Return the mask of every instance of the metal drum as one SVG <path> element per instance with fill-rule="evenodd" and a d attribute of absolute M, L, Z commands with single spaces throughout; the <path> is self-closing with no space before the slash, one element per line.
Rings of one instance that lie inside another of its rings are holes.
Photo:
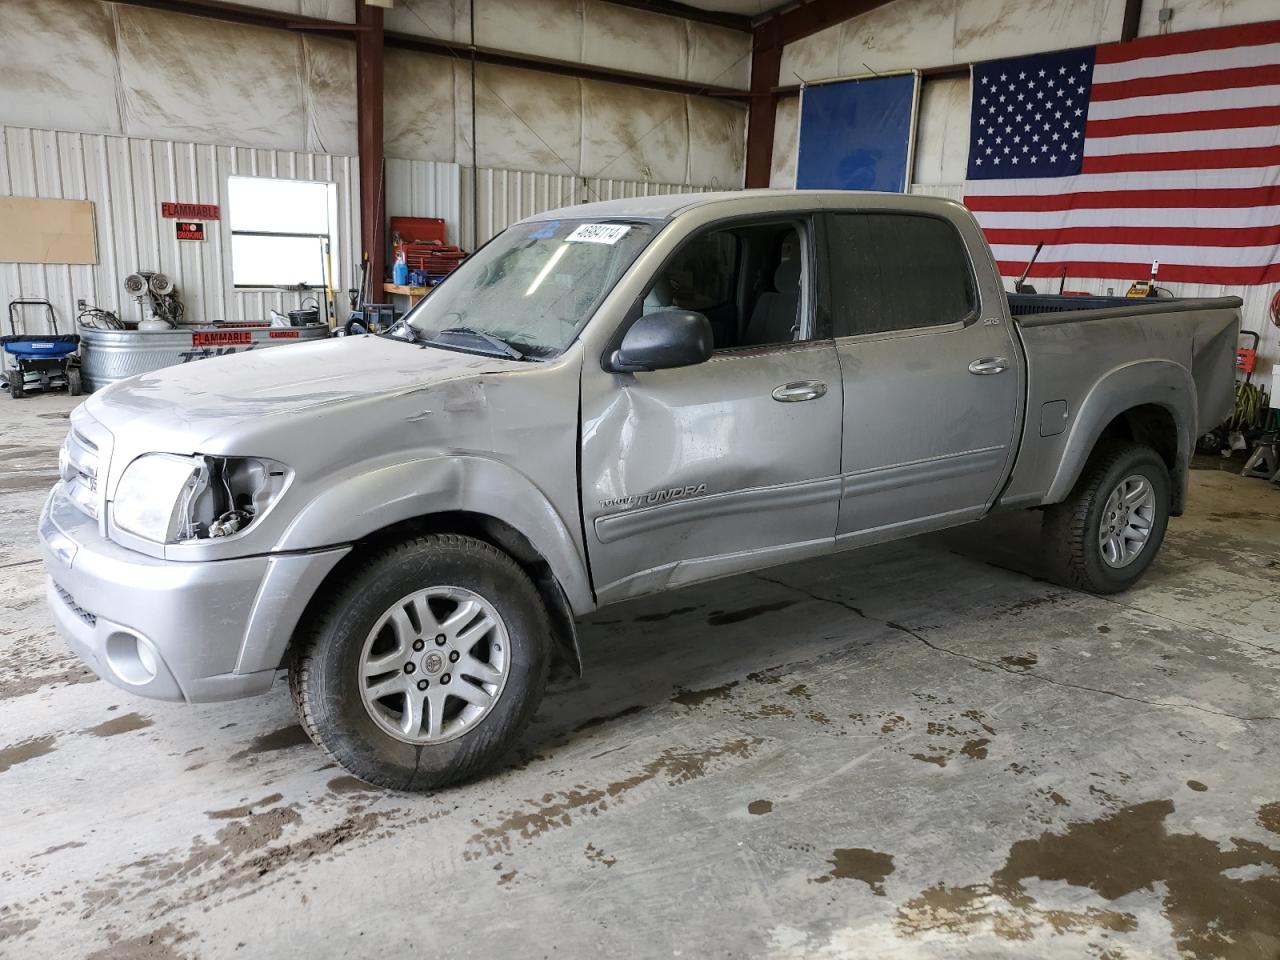
<path fill-rule="evenodd" d="M 248 324 L 226 324 L 216 327 L 195 327 L 156 331 L 106 330 L 84 327 L 80 328 L 83 379 L 85 391 L 94 391 L 126 378 L 153 370 L 209 357 L 326 338 L 329 334 L 328 325 L 317 323 L 303 326 L 282 327 Z"/>

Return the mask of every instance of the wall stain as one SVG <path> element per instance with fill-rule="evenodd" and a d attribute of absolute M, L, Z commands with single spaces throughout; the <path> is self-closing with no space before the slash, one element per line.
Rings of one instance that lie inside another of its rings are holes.
<path fill-rule="evenodd" d="M 715 611 L 707 617 L 707 624 L 713 626 L 719 626 L 735 624 L 764 614 L 781 610 L 793 605 L 797 601 L 789 600 L 782 600 L 741 609 L 734 611 Z"/>
<path fill-rule="evenodd" d="M 234 761 L 261 754 L 311 744 L 310 739 L 302 727 L 297 724 L 257 736 L 251 742 L 249 746 L 231 755 L 230 759 Z"/>
<path fill-rule="evenodd" d="M 762 815 L 771 813 L 773 809 L 773 805 L 772 801 L 765 799 L 758 799 L 749 803 L 747 809 L 749 814 L 754 815 Z"/>
<path fill-rule="evenodd" d="M 832 857 L 828 862 L 833 865 L 830 873 L 813 880 L 814 883 L 826 883 L 834 879 L 853 879 L 863 881 L 876 896 L 886 896 L 883 883 L 888 876 L 894 872 L 894 856 L 866 848 L 834 849 Z"/>
<path fill-rule="evenodd" d="M 151 718 L 135 712 L 106 721 L 83 731 L 94 736 L 104 738 L 142 729 L 152 726 L 153 722 Z"/>
<path fill-rule="evenodd" d="M 724 700 L 730 698 L 732 689 L 738 685 L 738 681 L 731 681 L 715 687 L 693 690 L 680 690 L 671 698 L 672 702 L 692 707 L 701 705 L 712 700 Z"/>
<path fill-rule="evenodd" d="M 27 739 L 0 749 L 0 773 L 7 771 L 13 766 L 50 753 L 55 749 L 57 738 L 53 735 L 46 735 Z"/>
<path fill-rule="evenodd" d="M 908 936 L 929 933 L 968 934 L 987 922 L 998 937 L 1011 940 L 1029 940 L 1044 923 L 1058 933 L 1094 929 L 1128 932 L 1138 928 L 1133 914 L 1092 906 L 1082 910 L 1059 910 L 1041 906 L 1027 892 L 1022 882 L 1032 878 L 1091 889 L 1109 902 L 1140 890 L 1162 891 L 1163 909 L 1180 952 L 1198 960 L 1242 960 L 1266 954 L 1280 941 L 1280 878 L 1270 875 L 1238 880 L 1224 872 L 1246 866 L 1280 867 L 1280 851 L 1250 840 L 1233 836 L 1229 850 L 1198 834 L 1168 832 L 1164 822 L 1174 809 L 1173 801 L 1164 799 L 1129 805 L 1101 819 L 1071 823 L 1063 833 L 1042 833 L 1039 838 L 1016 841 L 1009 849 L 1005 864 L 991 875 L 989 881 L 954 888 L 941 884 L 927 889 L 900 908 L 894 921 L 900 933 Z"/>
<path fill-rule="evenodd" d="M 468 841 L 469 848 L 463 855 L 464 860 L 475 860 L 486 854 L 495 855 L 509 851 L 515 839 L 532 840 L 553 830 L 572 825 L 574 814 L 597 816 L 608 809 L 610 803 L 620 802 L 628 793 L 645 784 L 663 778 L 672 788 L 705 777 L 710 766 L 723 761 L 748 759 L 763 740 L 758 737 L 745 737 L 708 747 L 687 750 L 667 749 L 641 767 L 638 773 L 600 787 L 576 786 L 570 790 L 544 794 L 538 801 L 528 801 L 526 808 L 504 811 L 496 822 L 487 824 L 477 819 L 472 822 L 478 830 Z"/>

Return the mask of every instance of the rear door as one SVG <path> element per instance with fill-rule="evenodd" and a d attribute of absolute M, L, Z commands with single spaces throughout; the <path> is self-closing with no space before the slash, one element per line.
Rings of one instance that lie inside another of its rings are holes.
<path fill-rule="evenodd" d="M 1002 297 L 992 277 L 980 285 L 960 230 L 977 230 L 965 220 L 898 210 L 831 212 L 826 228 L 832 323 L 845 389 L 841 458 L 842 484 L 836 545 L 875 542 L 980 517 L 994 498 L 1010 463 L 1022 396 L 1022 369 Z"/>

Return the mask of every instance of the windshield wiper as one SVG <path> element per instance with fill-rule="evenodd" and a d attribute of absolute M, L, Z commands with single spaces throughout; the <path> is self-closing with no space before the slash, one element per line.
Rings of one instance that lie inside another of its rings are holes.
<path fill-rule="evenodd" d="M 500 337 L 465 326 L 459 326 L 444 329 L 439 331 L 437 336 L 450 335 L 459 335 L 471 337 L 483 341 L 503 356 L 515 360 L 525 360 L 525 354 Z"/>

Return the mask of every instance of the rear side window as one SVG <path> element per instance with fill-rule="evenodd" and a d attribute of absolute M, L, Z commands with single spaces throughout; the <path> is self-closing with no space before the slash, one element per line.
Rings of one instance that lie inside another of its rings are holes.
<path fill-rule="evenodd" d="M 961 236 L 949 222 L 936 217 L 889 213 L 833 214 L 829 236 L 830 277 L 834 334 L 838 337 L 869 333 L 897 331 L 962 321 L 970 317 L 976 306 L 970 267 Z"/>

